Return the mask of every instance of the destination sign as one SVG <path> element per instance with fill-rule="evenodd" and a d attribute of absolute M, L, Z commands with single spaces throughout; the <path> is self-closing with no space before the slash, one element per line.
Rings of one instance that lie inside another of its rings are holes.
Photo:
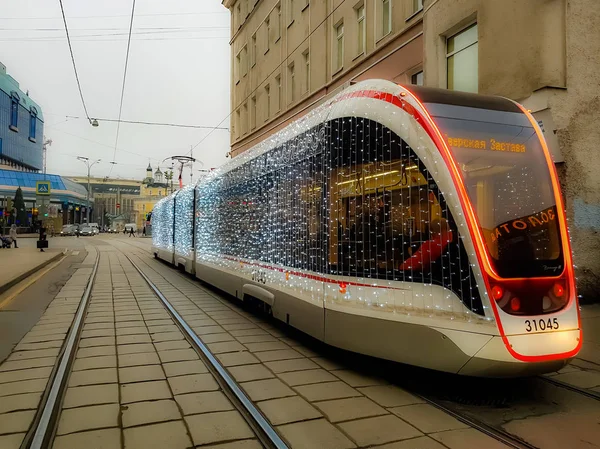
<path fill-rule="evenodd" d="M 491 138 L 488 140 L 453 137 L 446 136 L 448 145 L 455 148 L 461 148 L 476 149 L 492 151 L 510 152 L 519 153 L 525 153 L 526 149 L 525 145 L 516 143 L 498 141 Z"/>

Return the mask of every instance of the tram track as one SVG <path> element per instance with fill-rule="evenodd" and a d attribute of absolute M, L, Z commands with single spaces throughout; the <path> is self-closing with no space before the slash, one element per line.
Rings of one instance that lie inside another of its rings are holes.
<path fill-rule="evenodd" d="M 100 253 L 97 252 L 94 265 L 67 336 L 59 354 L 57 362 L 52 371 L 45 391 L 31 427 L 22 442 L 20 449 L 38 449 L 50 447 L 53 439 L 62 402 L 67 386 L 67 381 L 73 364 L 85 318 L 100 259 Z"/>
<path fill-rule="evenodd" d="M 282 449 L 288 449 L 287 445 L 238 384 L 197 335 L 158 288 L 134 262 L 129 256 L 125 256 L 157 296 L 176 324 L 197 353 L 205 363 L 230 401 L 234 404 L 265 448 Z"/>
<path fill-rule="evenodd" d="M 39 449 L 52 447 L 56 438 L 64 400 L 84 327 L 87 311 L 92 300 L 92 295 L 101 258 L 101 253 L 97 252 L 93 267 L 69 329 L 52 370 L 32 423 L 20 446 L 20 449 Z M 288 449 L 288 446 L 273 427 L 211 352 L 157 287 L 135 263 L 131 258 L 123 254 L 130 264 L 148 285 L 161 304 L 171 317 L 184 336 L 206 365 L 225 395 L 247 423 L 263 447 L 270 449 Z"/>
<path fill-rule="evenodd" d="M 340 366 L 326 369 L 330 373 L 337 375 L 336 369 L 350 369 L 359 375 L 383 377 L 390 383 L 418 397 L 427 404 L 452 417 L 466 426 L 486 435 L 506 447 L 522 449 L 530 449 L 546 447 L 537 437 L 531 438 L 530 432 L 524 433 L 511 424 L 524 419 L 547 416 L 553 413 L 562 413 L 569 409 L 571 402 L 576 401 L 575 393 L 597 401 L 598 395 L 559 381 L 541 376 L 522 380 L 513 380 L 500 381 L 480 379 L 473 380 L 463 379 L 457 380 L 454 376 L 428 372 L 423 375 L 423 370 L 354 354 L 324 346 L 313 340 L 275 322 L 271 324 L 283 331 L 286 340 L 296 339 L 322 357 L 328 358 Z M 137 249 L 134 253 L 142 261 L 147 272 L 166 276 L 166 269 L 178 278 L 201 289 L 200 285 L 188 276 L 166 265 L 143 259 L 141 253 L 146 251 L 138 245 L 125 242 Z M 230 302 L 216 297 L 218 301 L 234 310 Z M 564 395 L 570 396 L 568 402 Z"/>
<path fill-rule="evenodd" d="M 457 408 L 422 394 L 416 394 L 426 402 L 472 428 L 476 429 L 485 434 L 509 447 L 516 449 L 539 449 L 538 447 L 520 439 L 514 435 L 498 427 L 489 425 L 484 422 L 458 410 Z"/>
<path fill-rule="evenodd" d="M 557 380 L 551 377 L 543 376 L 539 376 L 538 378 L 553 385 L 579 394 L 587 397 L 593 399 L 600 401 L 600 393 L 595 392 L 590 390 L 583 389 L 559 380 Z"/>

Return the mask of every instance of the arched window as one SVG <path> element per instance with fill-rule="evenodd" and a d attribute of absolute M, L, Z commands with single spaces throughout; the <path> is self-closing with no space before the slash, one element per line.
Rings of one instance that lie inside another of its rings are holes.
<path fill-rule="evenodd" d="M 9 128 L 14 131 L 18 131 L 18 117 L 20 97 L 16 92 L 11 92 L 11 109 L 10 124 Z"/>

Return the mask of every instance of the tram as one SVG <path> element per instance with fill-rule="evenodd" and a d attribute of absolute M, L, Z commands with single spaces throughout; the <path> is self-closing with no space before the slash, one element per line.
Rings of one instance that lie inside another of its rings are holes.
<path fill-rule="evenodd" d="M 259 301 L 277 319 L 335 347 L 390 360 L 468 376 L 497 377 L 523 376 L 559 370 L 581 350 L 582 337 L 568 229 L 557 175 L 542 133 L 532 115 L 516 102 L 503 98 L 396 84 L 380 79 L 357 83 L 192 185 L 162 200 L 153 208 L 153 254 L 241 300 Z"/>

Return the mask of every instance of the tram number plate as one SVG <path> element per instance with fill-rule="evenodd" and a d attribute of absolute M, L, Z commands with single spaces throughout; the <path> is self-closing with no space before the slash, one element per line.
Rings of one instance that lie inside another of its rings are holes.
<path fill-rule="evenodd" d="M 549 319 L 525 320 L 525 328 L 526 332 L 535 332 L 551 330 L 559 330 L 559 323 L 557 318 Z"/>

